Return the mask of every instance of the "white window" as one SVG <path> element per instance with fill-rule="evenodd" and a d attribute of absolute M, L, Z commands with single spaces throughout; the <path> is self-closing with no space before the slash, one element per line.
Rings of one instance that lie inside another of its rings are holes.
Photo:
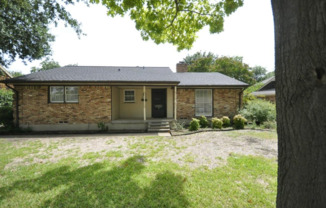
<path fill-rule="evenodd" d="M 79 98 L 78 97 L 78 87 L 72 86 L 65 86 L 67 87 L 61 86 L 52 86 L 51 85 L 49 94 L 50 98 L 50 103 L 78 103 Z"/>
<path fill-rule="evenodd" d="M 210 89 L 196 89 L 195 92 L 195 112 L 195 116 L 212 116 L 212 90 Z"/>
<path fill-rule="evenodd" d="M 70 86 L 68 87 L 69 86 L 65 87 L 65 102 L 70 103 L 78 103 L 78 87 L 72 87 Z"/>
<path fill-rule="evenodd" d="M 133 90 L 124 90 L 124 102 L 135 102 L 135 91 Z"/>
<path fill-rule="evenodd" d="M 62 86 L 51 86 L 50 89 L 50 102 L 53 103 L 63 103 L 64 101 L 64 87 Z"/>

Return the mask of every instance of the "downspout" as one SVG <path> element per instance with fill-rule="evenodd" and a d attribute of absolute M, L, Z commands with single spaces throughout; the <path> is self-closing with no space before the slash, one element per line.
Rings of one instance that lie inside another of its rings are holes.
<path fill-rule="evenodd" d="M 19 93 L 19 92 L 10 86 L 5 82 L 5 84 L 6 86 L 14 91 L 16 96 L 16 127 L 19 128 L 19 95 L 18 97 Z"/>
<path fill-rule="evenodd" d="M 239 112 L 241 109 L 241 98 L 243 93 L 246 88 L 246 87 L 242 89 L 239 93 Z"/>

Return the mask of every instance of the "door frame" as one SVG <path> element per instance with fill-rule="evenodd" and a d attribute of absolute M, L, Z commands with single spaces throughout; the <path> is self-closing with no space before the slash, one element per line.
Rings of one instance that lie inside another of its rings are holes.
<path fill-rule="evenodd" d="M 152 113 L 151 117 L 154 118 L 167 118 L 167 89 L 165 88 L 152 88 L 151 91 L 151 115 Z M 153 114 L 154 105 L 153 104 L 154 99 L 153 98 L 155 95 L 155 90 L 159 90 L 164 92 L 165 96 L 165 103 L 161 103 L 165 106 L 164 109 L 164 113 L 163 117 L 154 117 Z"/>

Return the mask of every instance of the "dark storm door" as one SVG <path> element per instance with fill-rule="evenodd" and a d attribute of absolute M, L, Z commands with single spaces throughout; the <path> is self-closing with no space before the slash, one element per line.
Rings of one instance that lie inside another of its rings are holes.
<path fill-rule="evenodd" d="M 166 89 L 152 89 L 152 117 L 155 118 L 166 118 L 167 111 L 166 96 Z"/>

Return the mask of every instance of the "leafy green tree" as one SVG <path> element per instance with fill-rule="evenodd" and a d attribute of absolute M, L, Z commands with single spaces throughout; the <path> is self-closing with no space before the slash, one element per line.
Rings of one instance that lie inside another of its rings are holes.
<path fill-rule="evenodd" d="M 196 52 L 195 54 L 191 55 L 187 55 L 183 60 L 186 64 L 190 65 L 192 64 L 199 59 L 207 59 L 211 61 L 207 63 L 211 65 L 212 65 L 214 61 L 215 61 L 217 57 L 218 59 L 218 55 L 213 54 L 215 53 L 210 52 L 206 53 L 207 52 Z"/>
<path fill-rule="evenodd" d="M 53 24 L 57 25 L 60 20 L 74 29 L 78 36 L 82 33 L 79 23 L 75 19 L 71 17 L 70 13 L 66 11 L 64 5 L 71 5 L 81 0 L 56 0 L 58 1 L 50 0 L 0 0 L 0 56 L 0 64 L 6 66 L 7 66 L 17 58 L 30 61 L 32 60 L 39 59 L 50 54 L 51 53 L 50 42 L 54 41 L 54 36 L 49 31 L 49 26 Z"/>
<path fill-rule="evenodd" d="M 167 42 L 177 46 L 178 50 L 186 49 L 190 49 L 197 37 L 195 34 L 205 26 L 209 26 L 210 33 L 218 33 L 223 31 L 223 24 L 225 16 L 229 15 L 235 11 L 239 7 L 243 6 L 243 0 L 222 0 L 218 1 L 200 0 L 146 0 L 148 1 L 140 0 L 92 0 L 92 2 L 101 3 L 108 8 L 108 15 L 113 17 L 118 15 L 122 16 L 128 14 L 133 21 L 135 21 L 137 30 L 139 30 L 143 39 L 146 40 L 151 39 L 158 44 Z"/>
<path fill-rule="evenodd" d="M 243 62 L 243 57 L 227 57 L 225 56 L 219 57 L 210 52 L 208 53 L 197 52 L 196 54 L 186 56 L 184 60 L 188 65 L 188 70 L 191 72 L 219 72 L 226 75 L 247 83 L 249 84 L 253 84 L 256 82 L 254 78 L 254 74 L 250 70 L 249 66 Z"/>
<path fill-rule="evenodd" d="M 193 72 L 208 72 L 212 71 L 212 65 L 213 67 L 212 61 L 213 61 L 211 57 L 207 57 L 205 58 L 200 58 L 194 61 L 193 62 L 191 65 L 188 65 L 188 71 Z"/>
<path fill-rule="evenodd" d="M 7 106 L 12 107 L 13 99 L 13 94 L 15 94 L 11 91 L 13 90 L 7 89 L 0 89 L 0 107 Z"/>
<path fill-rule="evenodd" d="M 253 95 L 251 94 L 254 92 L 260 89 L 263 85 L 264 84 L 260 82 L 258 83 L 257 83 L 247 88 L 243 91 L 243 102 L 244 104 L 248 103 L 248 101 L 256 100 L 257 98 Z"/>
<path fill-rule="evenodd" d="M 24 74 L 20 71 L 9 71 L 9 73 L 13 76 L 11 77 L 16 77 L 21 76 Z"/>
<path fill-rule="evenodd" d="M 270 72 L 265 75 L 264 79 L 267 79 L 271 77 L 275 76 L 275 72 L 273 71 L 274 72 Z"/>
<path fill-rule="evenodd" d="M 184 62 L 188 64 L 188 70 L 194 72 L 207 72 L 211 71 L 212 66 L 214 63 L 214 62 L 218 56 L 210 52 L 206 53 L 207 52 L 196 52 L 196 53 L 192 55 L 188 55 L 184 58 Z"/>
<path fill-rule="evenodd" d="M 252 68 L 251 71 L 253 73 L 254 79 L 257 81 L 255 82 L 260 82 L 264 80 L 265 78 L 266 80 L 266 75 L 267 71 L 264 67 L 260 66 L 256 66 Z"/>
<path fill-rule="evenodd" d="M 253 74 L 249 69 L 249 65 L 243 63 L 243 58 L 241 57 L 235 56 L 237 57 L 230 57 L 225 56 L 218 58 L 215 62 L 212 71 L 219 72 L 249 84 L 253 84 L 256 82 L 253 76 Z"/>
<path fill-rule="evenodd" d="M 47 58 L 47 59 L 41 62 L 41 66 L 40 68 L 34 67 L 31 68 L 31 73 L 33 73 L 37 72 L 51 69 L 60 67 L 59 63 L 51 59 Z"/>

